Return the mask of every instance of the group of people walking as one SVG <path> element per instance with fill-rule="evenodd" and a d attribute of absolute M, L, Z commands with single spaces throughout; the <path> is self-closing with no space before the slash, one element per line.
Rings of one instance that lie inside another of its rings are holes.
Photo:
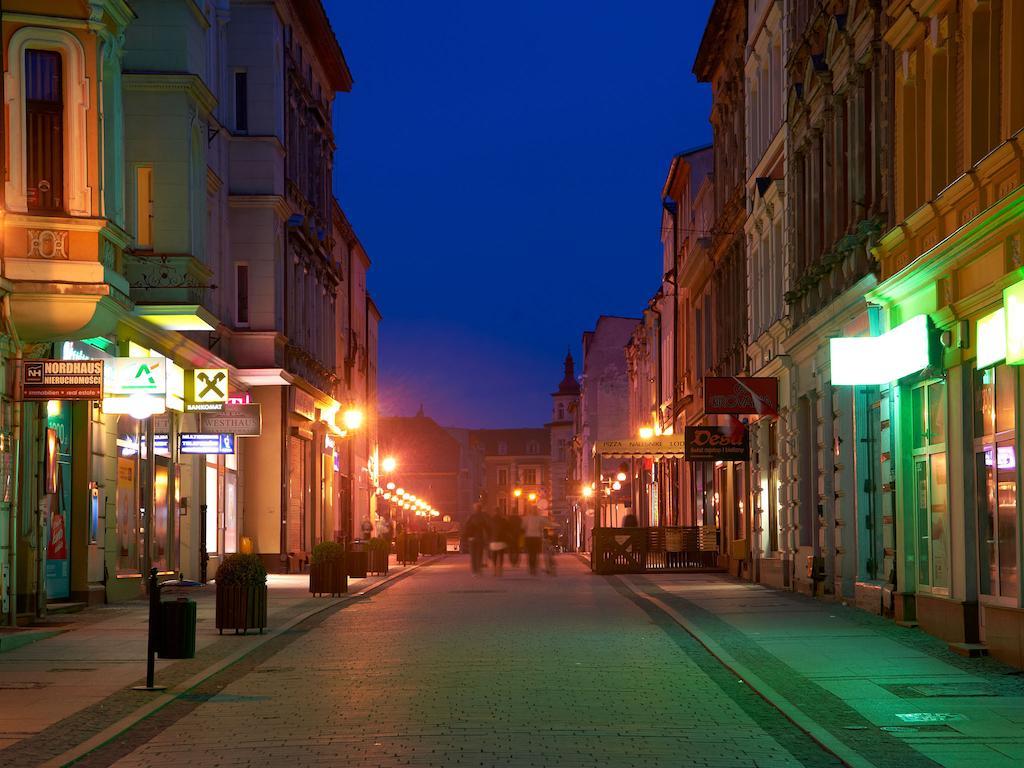
<path fill-rule="evenodd" d="M 496 576 L 502 576 L 506 553 L 511 567 L 517 567 L 524 549 L 530 575 L 538 574 L 541 555 L 544 554 L 546 573 L 554 575 L 554 542 L 551 535 L 557 528 L 551 519 L 533 510 L 522 516 L 486 513 L 478 502 L 463 528 L 463 536 L 468 545 L 471 557 L 471 569 L 474 574 L 479 574 L 485 563 L 485 553 L 488 555 Z"/>

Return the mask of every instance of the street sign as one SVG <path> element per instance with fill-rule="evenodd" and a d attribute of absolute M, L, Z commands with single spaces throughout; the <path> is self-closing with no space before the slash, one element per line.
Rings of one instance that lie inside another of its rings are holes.
<path fill-rule="evenodd" d="M 213 434 L 183 433 L 179 436 L 179 449 L 181 454 L 235 454 L 235 436 L 231 434 Z"/>
<path fill-rule="evenodd" d="M 733 426 L 694 426 L 685 428 L 685 460 L 690 461 L 749 461 L 749 434 L 745 426 L 738 424 Z"/>
<path fill-rule="evenodd" d="M 705 412 L 709 414 L 718 414 L 778 416 L 779 386 L 778 379 L 773 377 L 704 377 L 704 390 Z"/>
<path fill-rule="evenodd" d="M 186 410 L 193 411 L 220 411 L 228 399 L 228 368 L 203 368 L 193 370 L 189 379 L 190 388 L 187 394 Z"/>
<path fill-rule="evenodd" d="M 230 433 L 238 437 L 260 436 L 262 423 L 261 407 L 260 403 L 238 404 L 228 402 L 223 407 L 222 411 L 216 412 L 199 414 L 199 433 L 214 434 Z"/>
<path fill-rule="evenodd" d="M 23 365 L 23 400 L 98 400 L 103 398 L 103 372 L 104 364 L 102 360 L 26 360 Z"/>

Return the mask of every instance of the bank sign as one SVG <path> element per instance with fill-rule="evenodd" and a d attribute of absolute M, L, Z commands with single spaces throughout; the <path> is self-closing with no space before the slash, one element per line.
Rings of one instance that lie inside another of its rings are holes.
<path fill-rule="evenodd" d="M 709 414 L 751 415 L 778 416 L 779 388 L 778 379 L 773 377 L 704 377 L 704 390 L 705 412 Z"/>
<path fill-rule="evenodd" d="M 164 396 L 167 392 L 167 360 L 161 357 L 148 357 L 146 358 L 113 358 L 106 361 L 106 370 L 107 379 L 106 395 L 129 395 L 138 394 Z"/>
<path fill-rule="evenodd" d="M 735 426 L 697 426 L 685 428 L 685 460 L 690 461 L 749 461 L 749 433 L 743 425 Z"/>
<path fill-rule="evenodd" d="M 100 400 L 103 396 L 103 380 L 104 364 L 102 360 L 28 360 L 23 363 L 23 375 L 22 379 L 24 400 Z"/>

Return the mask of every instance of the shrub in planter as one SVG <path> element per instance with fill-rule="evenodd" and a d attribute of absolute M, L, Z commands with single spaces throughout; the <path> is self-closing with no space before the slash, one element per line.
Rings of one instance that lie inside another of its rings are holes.
<path fill-rule="evenodd" d="M 310 563 L 310 582 L 309 591 L 313 594 L 318 595 L 323 594 L 338 595 L 347 591 L 347 573 L 344 548 L 340 543 L 326 541 L 315 545 L 312 551 Z"/>
<path fill-rule="evenodd" d="M 367 571 L 374 574 L 385 575 L 388 573 L 390 549 L 390 542 L 382 538 L 373 538 L 365 542 L 365 548 L 368 556 Z"/>
<path fill-rule="evenodd" d="M 236 633 L 240 630 L 244 633 L 249 629 L 259 629 L 261 634 L 267 623 L 267 572 L 260 558 L 254 554 L 237 553 L 226 556 L 218 568 L 216 576 L 216 626 L 222 635 L 224 629 L 234 629 Z"/>

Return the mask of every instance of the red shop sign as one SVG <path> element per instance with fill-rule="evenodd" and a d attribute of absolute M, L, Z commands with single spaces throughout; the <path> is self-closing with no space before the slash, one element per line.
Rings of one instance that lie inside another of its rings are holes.
<path fill-rule="evenodd" d="M 749 434 L 744 425 L 738 422 L 729 426 L 697 426 L 685 428 L 685 441 L 684 456 L 686 461 L 749 461 Z"/>
<path fill-rule="evenodd" d="M 720 414 L 778 416 L 779 390 L 778 379 L 773 377 L 705 377 L 704 385 L 705 412 L 709 414 Z"/>

